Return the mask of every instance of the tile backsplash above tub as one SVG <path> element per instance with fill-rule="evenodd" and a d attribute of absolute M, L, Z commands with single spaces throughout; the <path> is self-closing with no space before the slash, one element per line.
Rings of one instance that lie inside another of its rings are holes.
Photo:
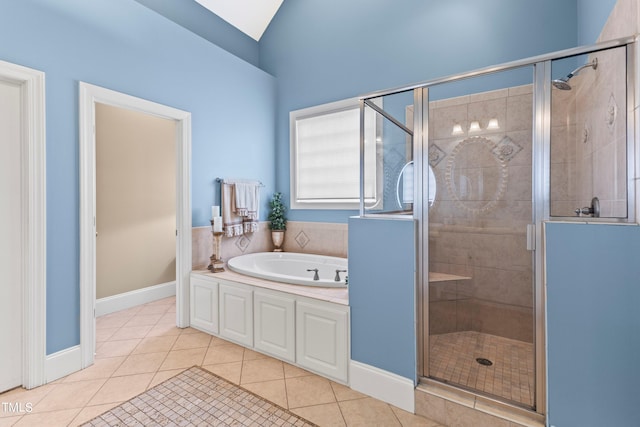
<path fill-rule="evenodd" d="M 259 231 L 252 233 L 248 233 L 241 236 L 231 237 L 222 237 L 221 248 L 222 258 L 225 262 L 234 257 L 247 253 L 264 252 L 273 250 L 269 226 L 269 222 L 259 222 Z M 206 268 L 210 262 L 210 257 L 213 252 L 213 238 L 211 226 L 203 226 L 192 228 L 192 269 L 199 269 Z"/>
<path fill-rule="evenodd" d="M 339 223 L 327 223 L 288 221 L 283 248 L 285 252 L 309 253 L 347 258 L 348 225 Z M 273 251 L 269 222 L 261 222 L 258 232 L 230 238 L 222 237 L 222 257 L 224 261 L 243 254 L 249 253 Z M 213 251 L 213 238 L 210 225 L 192 228 L 192 269 L 199 269 L 206 268 L 210 262 L 209 258 Z"/>
<path fill-rule="evenodd" d="M 306 222 L 288 221 L 283 248 L 286 252 L 308 253 L 340 257 L 347 258 L 348 224 L 336 223 Z"/>

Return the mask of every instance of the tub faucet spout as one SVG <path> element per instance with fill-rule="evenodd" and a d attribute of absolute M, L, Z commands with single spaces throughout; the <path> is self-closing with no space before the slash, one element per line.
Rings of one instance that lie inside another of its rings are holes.
<path fill-rule="evenodd" d="M 318 281 L 319 279 L 318 269 L 316 268 L 314 269 L 307 269 L 308 273 L 309 272 L 313 271 L 314 273 L 313 279 L 314 281 Z"/>
<path fill-rule="evenodd" d="M 336 274 L 334 280 L 335 282 L 339 282 L 341 281 L 340 274 L 342 272 L 347 272 L 347 270 L 344 270 L 336 269 Z"/>

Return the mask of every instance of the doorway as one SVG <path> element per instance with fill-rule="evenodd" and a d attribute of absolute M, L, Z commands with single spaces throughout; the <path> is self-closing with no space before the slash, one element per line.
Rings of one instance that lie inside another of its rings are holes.
<path fill-rule="evenodd" d="M 45 339 L 46 216 L 45 203 L 45 131 L 44 108 L 44 73 L 0 60 L 0 165 L 0 192 L 2 199 L 0 206 L 0 270 L 2 274 L 2 284 L 0 290 L 0 345 L 0 392 L 20 386 L 31 389 L 44 383 Z"/>
<path fill-rule="evenodd" d="M 96 317 L 173 294 L 175 290 L 176 264 L 176 196 L 175 121 L 96 102 Z"/>
<path fill-rule="evenodd" d="M 82 82 L 80 86 L 80 229 L 81 251 L 80 269 L 81 313 L 81 369 L 93 364 L 95 349 L 96 256 L 96 136 L 95 132 L 96 114 L 96 104 L 102 104 L 175 121 L 175 192 L 176 256 L 175 261 L 176 303 L 176 326 L 186 328 L 189 324 L 189 276 L 191 269 L 191 215 L 190 192 L 191 113 Z"/>

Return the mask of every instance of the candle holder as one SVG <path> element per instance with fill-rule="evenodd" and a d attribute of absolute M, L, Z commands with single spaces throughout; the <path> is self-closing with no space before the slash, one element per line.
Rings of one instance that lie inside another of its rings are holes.
<path fill-rule="evenodd" d="M 224 263 L 221 256 L 221 238 L 224 233 L 220 231 L 212 231 L 213 237 L 213 247 L 214 251 L 210 258 L 210 263 L 207 269 L 213 273 L 217 273 L 225 271 L 224 267 Z M 212 219 L 211 223 L 212 227 L 214 222 Z"/>

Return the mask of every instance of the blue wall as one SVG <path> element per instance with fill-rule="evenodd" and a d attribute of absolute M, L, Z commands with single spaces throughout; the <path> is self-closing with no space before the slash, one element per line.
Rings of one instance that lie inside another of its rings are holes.
<path fill-rule="evenodd" d="M 416 370 L 415 299 L 415 231 L 414 222 L 409 220 L 396 220 L 349 218 L 349 298 L 351 310 L 351 359 L 369 365 L 379 368 L 416 381 Z"/>
<path fill-rule="evenodd" d="M 46 73 L 47 159 L 47 355 L 79 343 L 79 245 L 78 82 L 83 81 L 192 112 L 192 201 L 194 226 L 207 225 L 211 206 L 219 201 L 213 181 L 217 176 L 258 177 L 266 185 L 265 195 L 275 188 L 274 123 L 275 80 L 269 75 L 132 0 L 24 0 L 1 2 L 0 12 L 0 59 L 38 69 Z M 266 218 L 266 196 L 261 217 Z"/>
<path fill-rule="evenodd" d="M 640 425 L 640 394 L 637 390 L 640 379 L 638 360 L 640 347 L 640 226 L 565 224 L 546 224 L 547 256 L 547 330 L 549 423 L 558 427 L 573 426 L 590 427 L 609 426 L 628 427 Z"/>
<path fill-rule="evenodd" d="M 277 187 L 289 198 L 289 111 L 356 96 L 380 89 L 399 86 L 575 46 L 577 38 L 576 0 L 548 0 L 526 1 L 500 0 L 406 0 L 402 2 L 359 0 L 286 0 L 260 41 L 260 67 L 278 78 L 277 131 Z M 289 214 L 291 220 L 344 222 L 355 212 L 291 210 Z"/>
<path fill-rule="evenodd" d="M 636 226 L 625 226 L 586 224 L 550 223 L 546 225 L 547 341 L 547 360 L 548 424 L 556 427 L 613 425 L 624 427 L 637 426 L 640 419 L 640 396 L 637 392 L 640 375 L 637 360 L 640 353 L 640 314 L 640 267 L 637 260 L 640 249 L 640 229 Z M 578 0 L 578 38 L 580 44 L 590 44 L 596 41 L 614 5 L 615 0 Z"/>
<path fill-rule="evenodd" d="M 602 29 L 617 0 L 577 0 L 578 31 L 577 36 L 578 45 L 587 45 L 595 43 L 600 34 Z"/>
<path fill-rule="evenodd" d="M 178 24 L 253 65 L 258 66 L 259 60 L 259 50 L 258 43 L 252 38 L 239 30 L 198 3 L 194 0 L 134 0 L 140 3 L 170 19 Z"/>

